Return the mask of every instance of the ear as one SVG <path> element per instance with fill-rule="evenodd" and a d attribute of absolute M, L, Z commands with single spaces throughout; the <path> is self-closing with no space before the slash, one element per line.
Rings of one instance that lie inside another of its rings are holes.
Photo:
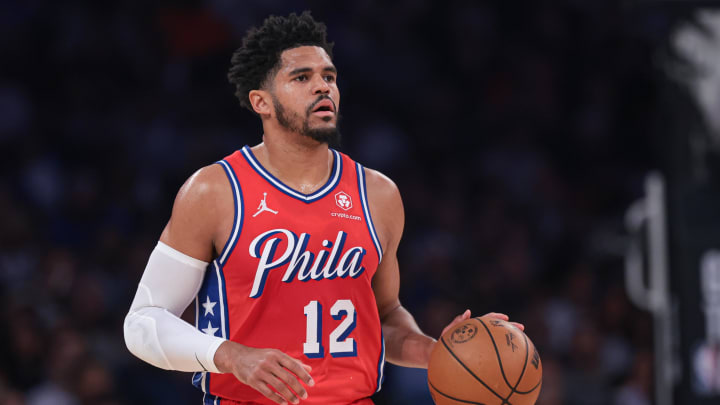
<path fill-rule="evenodd" d="M 248 94 L 249 100 L 252 107 L 255 112 L 259 115 L 270 115 L 273 111 L 273 105 L 271 97 L 268 91 L 260 90 L 251 90 Z"/>

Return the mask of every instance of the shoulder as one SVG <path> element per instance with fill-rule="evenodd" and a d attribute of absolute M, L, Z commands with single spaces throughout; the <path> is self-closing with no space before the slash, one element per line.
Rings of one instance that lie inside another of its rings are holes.
<path fill-rule="evenodd" d="M 189 177 L 181 187 L 176 197 L 175 206 L 179 203 L 184 205 L 187 204 L 192 205 L 213 202 L 215 197 L 228 193 L 228 179 L 223 168 L 218 164 L 213 164 L 204 167 L 198 170 Z"/>
<path fill-rule="evenodd" d="M 232 225 L 226 223 L 228 218 L 233 219 L 234 205 L 232 193 L 228 179 L 222 167 L 215 163 L 198 170 L 187 179 L 178 192 L 173 205 L 171 217 L 161 237 L 161 241 L 178 250 L 192 257 L 209 262 L 213 255 L 214 246 L 225 236 L 226 230 Z"/>
<path fill-rule="evenodd" d="M 389 245 L 395 245 L 399 240 L 403 230 L 404 224 L 404 210 L 400 193 L 398 187 L 390 178 L 378 171 L 365 168 L 365 175 L 367 191 L 367 196 L 372 218 L 385 251 Z"/>
<path fill-rule="evenodd" d="M 365 168 L 365 175 L 368 198 L 370 198 L 381 204 L 398 204 L 402 205 L 400 193 L 397 186 L 389 177 L 378 171 L 371 169 Z"/>

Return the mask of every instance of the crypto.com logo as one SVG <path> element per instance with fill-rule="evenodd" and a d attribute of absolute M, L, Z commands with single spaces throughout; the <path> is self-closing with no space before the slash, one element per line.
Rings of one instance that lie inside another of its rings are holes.
<path fill-rule="evenodd" d="M 350 196 L 346 193 L 341 191 L 341 192 L 336 193 L 335 196 L 336 205 L 342 209 L 346 211 L 352 208 L 352 201 Z"/>

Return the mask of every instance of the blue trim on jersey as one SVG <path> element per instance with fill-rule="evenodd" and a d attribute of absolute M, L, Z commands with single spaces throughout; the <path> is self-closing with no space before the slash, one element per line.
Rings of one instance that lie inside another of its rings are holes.
<path fill-rule="evenodd" d="M 201 383 L 204 372 L 194 372 L 192 375 L 192 384 L 196 387 L 202 389 Z"/>
<path fill-rule="evenodd" d="M 209 265 L 200 288 L 196 297 L 196 328 L 205 334 L 204 330 L 215 329 L 212 335 L 229 339 L 229 321 L 227 303 L 227 297 L 224 273 L 221 266 L 216 259 Z M 197 372 L 193 374 L 192 384 L 207 394 L 210 388 L 210 380 L 212 373 L 208 372 Z M 207 309 L 201 305 L 209 301 L 212 305 Z"/>
<path fill-rule="evenodd" d="M 382 384 L 384 380 L 384 375 L 385 353 L 385 348 L 384 335 L 381 330 L 381 337 L 382 347 L 380 357 L 378 363 L 377 388 L 375 392 L 380 392 Z"/>
<path fill-rule="evenodd" d="M 203 378 L 206 373 L 204 372 L 194 372 L 192 375 L 192 384 L 196 387 L 204 391 L 202 386 Z M 195 301 L 195 326 L 199 329 L 198 324 L 199 326 L 199 300 L 197 295 Z"/>
<path fill-rule="evenodd" d="M 230 165 L 226 160 L 216 162 L 222 166 L 229 180 L 233 192 L 234 208 L 234 214 L 233 227 L 230 236 L 223 249 L 218 257 L 220 264 L 224 264 L 240 238 L 240 235 L 244 218 L 244 203 L 241 186 L 234 171 Z"/>
<path fill-rule="evenodd" d="M 206 372 L 194 372 L 192 378 L 192 384 L 203 392 L 204 396 L 209 390 L 209 380 L 212 373 Z"/>
<path fill-rule="evenodd" d="M 229 321 L 227 301 L 227 297 L 225 277 L 224 275 L 223 266 L 219 264 L 217 260 L 214 263 L 216 271 L 216 275 L 219 281 L 218 288 L 218 292 L 220 300 L 220 304 L 222 305 L 221 316 L 222 333 L 221 336 L 226 339 L 229 339 Z"/>
<path fill-rule="evenodd" d="M 206 393 L 203 397 L 203 405 L 219 405 L 220 403 L 220 398 L 214 395 Z"/>
<path fill-rule="evenodd" d="M 289 196 L 309 204 L 322 198 L 332 191 L 339 183 L 342 176 L 342 159 L 339 153 L 333 149 L 329 149 L 333 153 L 334 159 L 333 168 L 328 180 L 323 187 L 311 194 L 307 194 L 301 193 L 289 187 L 266 170 L 257 160 L 251 150 L 247 145 L 240 150 L 250 166 L 263 178 L 280 191 Z"/>
<path fill-rule="evenodd" d="M 382 261 L 383 252 L 371 217 L 366 191 L 366 184 L 364 174 L 364 167 L 356 162 L 356 167 L 358 182 L 358 188 L 360 193 L 362 206 L 366 221 L 367 226 L 376 249 L 378 254 L 379 259 L 378 264 Z"/>
<path fill-rule="evenodd" d="M 211 373 L 207 372 L 205 372 L 205 378 L 203 390 L 204 394 L 204 399 L 208 398 L 209 400 L 210 398 L 210 404 L 215 404 L 219 402 L 215 396 L 211 394 L 209 394 L 210 390 L 210 383 Z"/>
<path fill-rule="evenodd" d="M 221 273 L 221 269 L 218 265 L 218 261 L 214 260 L 206 271 L 204 279 L 198 292 L 197 299 L 199 303 L 198 308 L 198 318 L 196 326 L 199 330 L 217 329 L 212 335 L 227 338 L 226 329 L 227 314 L 227 309 L 224 304 L 226 300 L 226 295 L 224 283 L 224 278 Z M 211 307 L 206 309 L 202 306 L 209 301 Z"/>

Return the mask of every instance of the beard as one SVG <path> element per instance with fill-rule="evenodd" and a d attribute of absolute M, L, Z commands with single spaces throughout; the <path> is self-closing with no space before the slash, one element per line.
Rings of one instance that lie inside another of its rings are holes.
<path fill-rule="evenodd" d="M 276 98 L 272 95 L 273 104 L 276 112 L 278 123 L 283 127 L 291 131 L 312 139 L 321 143 L 325 143 L 331 146 L 339 146 L 341 135 L 338 128 L 340 117 L 336 112 L 336 126 L 327 128 L 309 128 L 309 120 L 312 109 L 317 103 L 328 97 L 321 97 L 307 108 L 304 119 L 298 114 L 294 112 L 288 112 Z"/>

